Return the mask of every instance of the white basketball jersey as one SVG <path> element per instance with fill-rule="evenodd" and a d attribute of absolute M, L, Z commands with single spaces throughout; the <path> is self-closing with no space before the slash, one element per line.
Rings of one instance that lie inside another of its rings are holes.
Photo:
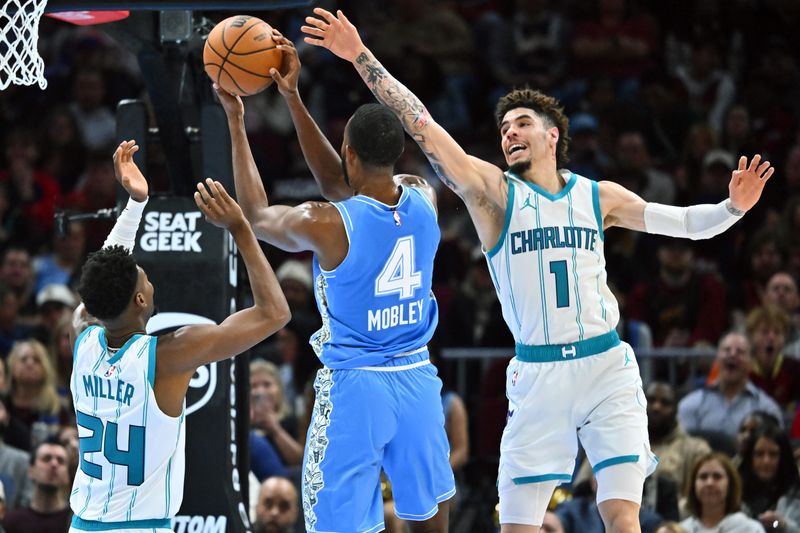
<path fill-rule="evenodd" d="M 182 501 L 185 464 L 185 409 L 178 418 L 166 416 L 157 405 L 153 389 L 156 360 L 156 337 L 136 334 L 114 354 L 108 351 L 103 327 L 91 326 L 77 338 L 71 386 L 80 439 L 80 461 L 70 498 L 72 512 L 82 520 L 105 522 L 127 522 L 170 518 L 176 515 Z"/>
<path fill-rule="evenodd" d="M 550 194 L 534 184 L 523 181 L 507 172 L 508 199 L 504 229 L 497 244 L 485 254 L 506 322 L 518 344 L 535 345 L 570 344 L 607 333 L 615 328 L 619 318 L 618 304 L 607 285 L 603 243 L 604 238 L 597 182 L 566 171 L 563 175 L 567 184 L 558 194 Z"/>

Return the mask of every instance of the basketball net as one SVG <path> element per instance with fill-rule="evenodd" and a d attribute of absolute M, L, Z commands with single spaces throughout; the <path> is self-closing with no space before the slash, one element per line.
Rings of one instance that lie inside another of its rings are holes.
<path fill-rule="evenodd" d="M 10 84 L 23 85 L 31 85 L 38 84 L 42 90 L 47 87 L 47 81 L 44 75 L 44 62 L 38 52 L 39 24 L 48 0 L 0 0 L 4 4 L 0 13 L 0 90 L 7 88 Z M 110 10 L 112 11 L 72 11 L 47 14 L 47 16 L 77 25 L 94 25 L 117 21 L 128 17 L 129 11 Z"/>
<path fill-rule="evenodd" d="M 31 85 L 38 84 L 41 89 L 46 89 L 47 83 L 44 74 L 44 62 L 38 52 L 38 40 L 39 22 L 48 0 L 3 0 L 3 6 L 0 16 L 0 90 L 7 88 L 10 84 L 25 85 Z"/>

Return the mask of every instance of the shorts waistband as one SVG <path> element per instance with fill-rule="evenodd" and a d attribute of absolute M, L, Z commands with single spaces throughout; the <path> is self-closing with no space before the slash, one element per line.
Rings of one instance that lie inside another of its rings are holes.
<path fill-rule="evenodd" d="M 71 522 L 73 528 L 85 531 L 112 531 L 122 529 L 171 529 L 171 522 L 170 518 L 113 522 L 103 522 L 90 520 L 86 520 L 74 515 Z"/>
<path fill-rule="evenodd" d="M 406 370 L 430 364 L 428 348 L 426 345 L 420 348 L 398 354 L 382 363 L 374 365 L 352 368 L 355 370 L 361 370 L 385 372 L 390 372 Z"/>
<path fill-rule="evenodd" d="M 613 330 L 608 333 L 570 344 L 536 345 L 526 345 L 517 343 L 515 349 L 516 357 L 519 361 L 541 363 L 578 359 L 602 353 L 620 344 L 620 340 L 617 331 Z"/>

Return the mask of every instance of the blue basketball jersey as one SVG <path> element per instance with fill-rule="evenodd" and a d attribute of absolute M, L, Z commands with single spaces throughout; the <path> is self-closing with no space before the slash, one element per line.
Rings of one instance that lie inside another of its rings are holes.
<path fill-rule="evenodd" d="M 315 256 L 313 263 L 316 301 L 322 318 L 322 328 L 311 337 L 311 344 L 323 364 L 330 368 L 353 368 L 376 365 L 394 357 L 423 348 L 432 336 L 438 321 L 438 307 L 431 290 L 434 256 L 441 236 L 435 210 L 429 198 L 416 187 L 402 187 L 401 197 L 395 206 L 389 206 L 369 197 L 360 195 L 333 204 L 342 217 L 349 242 L 349 251 L 343 262 L 331 271 L 322 270 Z"/>

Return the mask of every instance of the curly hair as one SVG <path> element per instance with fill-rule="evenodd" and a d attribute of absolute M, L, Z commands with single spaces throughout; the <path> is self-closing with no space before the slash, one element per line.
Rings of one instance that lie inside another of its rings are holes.
<path fill-rule="evenodd" d="M 526 87 L 521 89 L 516 89 L 502 97 L 496 105 L 495 114 L 496 121 L 498 128 L 507 112 L 520 107 L 531 109 L 537 114 L 547 128 L 556 127 L 559 133 L 557 144 L 556 158 L 557 168 L 562 168 L 569 162 L 568 153 L 570 139 L 568 129 L 568 121 L 558 100 L 539 91 Z"/>
<path fill-rule="evenodd" d="M 138 279 L 137 263 L 131 254 L 122 246 L 111 246 L 90 254 L 82 270 L 78 291 L 87 310 L 90 314 L 101 320 L 113 319 L 119 317 L 130 302 L 135 290 Z"/>

